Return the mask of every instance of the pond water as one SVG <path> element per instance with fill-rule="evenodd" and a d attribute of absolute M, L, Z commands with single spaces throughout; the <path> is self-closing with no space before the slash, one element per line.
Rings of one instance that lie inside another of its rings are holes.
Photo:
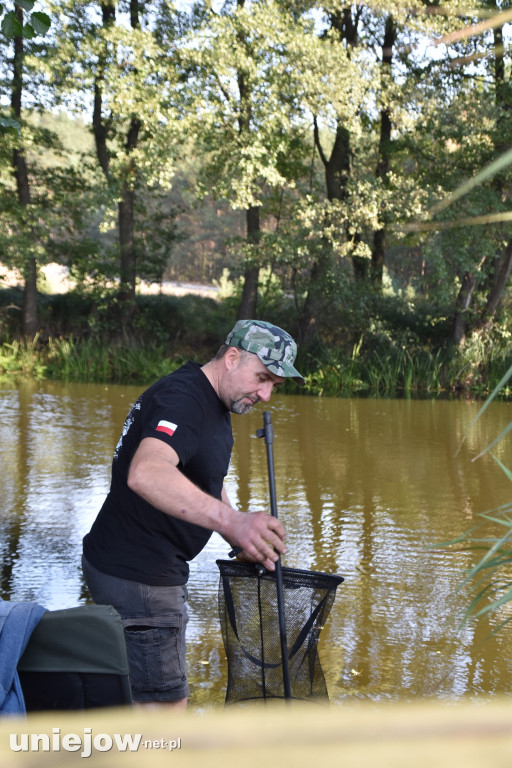
<path fill-rule="evenodd" d="M 471 424 L 481 405 L 472 402 L 308 398 L 276 394 L 265 408 L 271 411 L 274 430 L 274 455 L 278 514 L 287 531 L 288 552 L 283 565 L 343 575 L 332 612 L 320 636 L 320 654 L 331 701 L 340 704 L 347 700 L 382 699 L 489 697 L 512 690 L 512 625 L 488 639 L 489 632 L 507 615 L 506 610 L 479 623 L 471 619 L 461 630 L 453 614 L 468 605 L 468 591 L 455 591 L 474 556 L 435 545 L 452 539 L 479 522 L 479 514 L 510 501 L 511 485 L 504 472 L 489 455 L 472 461 L 512 419 L 512 403 L 493 403 L 471 429 Z M 0 596 L 4 599 L 36 601 L 53 610 L 90 601 L 80 570 L 81 539 L 90 527 L 108 489 L 112 454 L 128 409 L 140 392 L 140 387 L 47 383 L 0 387 Z M 214 560 L 227 557 L 229 546 L 217 534 L 192 565 L 189 592 L 188 666 L 192 690 L 191 705 L 201 709 L 224 704 L 227 671 L 217 609 L 218 570 Z M 263 423 L 263 407 L 257 406 L 250 415 L 232 417 L 236 442 L 226 486 L 231 499 L 239 508 L 253 510 L 270 507 L 265 443 L 255 435 Z M 512 465 L 511 436 L 499 442 L 494 452 L 508 467 Z"/>

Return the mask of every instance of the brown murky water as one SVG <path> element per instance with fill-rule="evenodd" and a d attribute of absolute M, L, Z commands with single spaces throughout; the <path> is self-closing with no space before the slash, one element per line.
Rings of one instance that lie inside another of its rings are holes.
<path fill-rule="evenodd" d="M 469 427 L 480 406 L 472 402 L 357 400 L 339 400 L 276 395 L 269 405 L 275 434 L 274 455 L 279 517 L 287 529 L 289 551 L 283 565 L 341 574 L 345 579 L 320 640 L 320 652 L 331 700 L 337 704 L 349 699 L 453 698 L 491 696 L 512 690 L 512 626 L 486 639 L 505 615 L 493 616 L 481 625 L 471 620 L 461 631 L 453 620 L 454 610 L 468 605 L 467 593 L 453 594 L 471 557 L 429 545 L 449 540 L 474 525 L 480 513 L 510 501 L 511 483 L 490 456 L 471 461 L 512 419 L 512 403 L 494 403 L 470 431 Z M 88 598 L 80 573 L 81 540 L 98 511 L 108 487 L 111 457 L 126 414 L 141 388 L 51 383 L 0 388 L 0 528 L 1 598 L 38 601 L 51 610 L 84 603 Z M 226 668 L 217 612 L 218 571 L 214 559 L 226 558 L 229 547 L 216 534 L 192 567 L 190 585 L 189 672 L 193 690 L 191 704 L 199 708 L 221 705 L 225 698 Z M 260 405 L 248 416 L 234 417 L 235 448 L 227 485 L 232 501 L 244 509 L 268 508 L 268 479 L 265 444 L 255 436 L 264 419 Z M 505 464 L 512 467 L 512 441 L 507 436 L 494 451 Z"/>

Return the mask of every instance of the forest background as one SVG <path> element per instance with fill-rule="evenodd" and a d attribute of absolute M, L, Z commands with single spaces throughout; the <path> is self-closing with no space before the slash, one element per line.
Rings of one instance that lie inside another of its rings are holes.
<path fill-rule="evenodd" d="M 0 285 L 0 374 L 100 381 L 151 381 L 190 357 L 205 362 L 237 318 L 258 317 L 281 324 L 297 338 L 308 393 L 337 395 L 488 395 L 512 365 L 510 162 L 512 158 L 512 94 L 509 33 L 512 11 L 505 2 L 412 4 L 399 0 L 349 5 L 338 0 L 240 0 L 184 2 L 125 0 L 36 2 L 23 0 L 0 6 L 0 263 L 19 276 L 19 286 Z M 163 290 L 168 281 L 203 283 L 217 287 L 215 297 L 171 296 Z M 42 279 L 42 268 L 52 262 L 66 267 L 70 289 L 58 295 Z"/>

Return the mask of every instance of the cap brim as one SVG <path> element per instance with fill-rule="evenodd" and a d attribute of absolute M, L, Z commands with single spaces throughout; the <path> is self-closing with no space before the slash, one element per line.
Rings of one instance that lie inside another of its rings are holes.
<path fill-rule="evenodd" d="M 305 381 L 301 374 L 292 366 L 288 364 L 287 366 L 282 365 L 282 367 L 285 372 L 285 378 L 293 378 L 293 380 L 301 386 L 305 386 Z"/>

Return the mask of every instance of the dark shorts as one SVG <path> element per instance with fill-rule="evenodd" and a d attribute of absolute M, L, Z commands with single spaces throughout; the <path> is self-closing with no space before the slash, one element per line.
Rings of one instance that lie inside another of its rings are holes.
<path fill-rule="evenodd" d="M 83 556 L 82 565 L 85 579 L 95 603 L 113 606 L 120 615 L 124 626 L 133 700 L 137 702 L 172 702 L 188 697 L 189 691 L 186 675 L 186 652 L 185 633 L 188 616 L 186 605 L 187 595 L 187 586 L 153 586 L 108 575 L 96 569 Z"/>

